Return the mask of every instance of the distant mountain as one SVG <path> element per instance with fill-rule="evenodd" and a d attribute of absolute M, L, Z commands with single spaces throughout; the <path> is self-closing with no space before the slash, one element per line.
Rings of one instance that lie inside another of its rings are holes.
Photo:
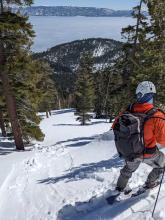
<path fill-rule="evenodd" d="M 37 59 L 39 59 L 47 61 L 51 66 L 54 71 L 54 75 L 56 79 L 63 89 L 67 88 L 71 89 L 74 84 L 76 73 L 77 70 L 79 65 L 80 59 L 86 51 L 93 55 L 94 67 L 94 71 L 97 71 L 99 69 L 103 69 L 113 65 L 116 59 L 121 53 L 122 44 L 121 42 L 109 39 L 95 38 L 90 38 L 92 39 L 79 40 L 68 43 L 62 44 L 54 47 L 50 49 L 45 52 L 39 53 L 35 53 L 34 56 Z M 65 84 L 64 86 L 64 82 L 65 80 Z"/>
<path fill-rule="evenodd" d="M 51 65 L 54 70 L 54 72 L 59 74 L 64 72 L 71 73 L 75 73 L 78 67 L 80 60 L 81 56 L 86 52 L 92 54 L 94 61 L 94 67 L 95 69 L 104 68 L 113 65 L 114 62 L 116 58 L 120 55 L 122 43 L 121 42 L 110 39 L 96 38 L 91 38 L 89 39 L 79 40 L 55 46 L 45 52 L 35 53 L 34 56 L 38 59 L 46 60 Z"/>
<path fill-rule="evenodd" d="M 117 11 L 110 9 L 104 8 L 86 7 L 79 7 L 61 6 L 39 6 L 37 7 L 31 7 L 21 8 L 19 9 L 21 13 L 31 16 L 79 16 L 98 17 L 108 17 L 131 16 L 132 11 L 130 10 L 117 10 Z M 19 10 L 15 8 L 14 11 L 15 11 Z"/>

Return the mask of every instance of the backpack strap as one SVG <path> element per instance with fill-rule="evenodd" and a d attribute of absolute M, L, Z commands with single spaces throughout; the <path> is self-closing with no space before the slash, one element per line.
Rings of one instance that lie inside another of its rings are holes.
<path fill-rule="evenodd" d="M 163 118 L 164 117 L 154 116 L 155 113 L 159 111 L 163 113 L 163 114 L 165 113 L 161 110 L 154 107 L 155 108 L 150 109 L 146 114 L 147 116 L 145 121 L 152 118 L 157 118 L 163 120 L 165 120 L 165 117 Z"/>
<path fill-rule="evenodd" d="M 134 103 L 133 103 L 129 105 L 128 106 L 126 110 L 128 112 L 132 113 L 133 111 L 133 109 Z"/>
<path fill-rule="evenodd" d="M 163 113 L 165 115 L 165 113 L 160 109 L 158 109 L 154 107 L 153 108 L 146 112 L 146 116 L 147 114 L 145 121 L 146 121 L 152 118 L 157 118 L 163 120 L 165 120 L 165 117 L 163 118 L 158 116 L 154 116 L 155 113 L 159 111 Z M 134 113 L 133 112 L 133 108 L 135 103 L 131 104 L 127 107 L 126 112 Z"/>
<path fill-rule="evenodd" d="M 151 116 L 155 114 L 157 111 L 158 113 L 158 109 L 154 107 L 153 108 L 146 112 L 146 115 L 150 117 Z"/>

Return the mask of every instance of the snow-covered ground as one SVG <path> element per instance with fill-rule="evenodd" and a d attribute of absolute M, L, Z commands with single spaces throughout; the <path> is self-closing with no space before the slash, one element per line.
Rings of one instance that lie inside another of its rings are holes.
<path fill-rule="evenodd" d="M 123 202 L 111 206 L 104 203 L 103 195 L 114 189 L 121 168 L 124 162 L 118 156 L 115 149 L 112 131 L 109 131 L 111 125 L 104 120 L 92 120 L 92 125 L 85 126 L 81 126 L 75 121 L 74 110 L 67 110 L 53 111 L 52 116 L 48 119 L 44 118 L 41 123 L 41 127 L 46 136 L 44 142 L 40 143 L 35 143 L 33 147 L 24 152 L 14 152 L 11 141 L 0 142 L 0 220 L 95 220 L 107 220 L 111 219 L 132 220 L 146 220 L 153 219 L 151 215 L 157 191 L 157 189 L 153 190 L 150 194 L 140 198 L 128 199 Z M 147 175 L 151 168 L 146 165 L 142 164 L 139 169 L 135 172 L 129 184 L 134 188 L 144 183 Z M 163 184 L 155 213 L 154 219 L 165 219 L 165 212 L 164 208 L 165 198 L 165 185 Z M 94 204 L 85 204 L 80 202 L 87 201 L 96 196 Z"/>

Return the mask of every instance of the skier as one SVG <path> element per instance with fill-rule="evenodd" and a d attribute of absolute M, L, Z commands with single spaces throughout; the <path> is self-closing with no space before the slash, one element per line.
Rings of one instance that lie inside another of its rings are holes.
<path fill-rule="evenodd" d="M 147 81 L 144 81 L 137 86 L 136 93 L 137 100 L 135 104 L 130 105 L 126 111 L 126 114 L 122 113 L 116 119 L 112 127 L 114 131 L 115 137 L 115 141 L 116 147 L 119 153 L 125 160 L 125 166 L 121 169 L 116 188 L 117 191 L 121 192 L 125 190 L 128 182 L 132 175 L 138 168 L 141 162 L 147 164 L 153 168 L 151 172 L 150 172 L 144 185 L 145 188 L 152 188 L 156 187 L 159 183 L 159 176 L 163 173 L 165 165 L 165 155 L 158 149 L 157 144 L 165 147 L 165 115 L 161 110 L 154 108 L 153 102 L 156 91 L 155 85 L 151 82 Z M 130 130 L 132 129 L 137 131 Z M 130 126 L 128 130 L 128 126 Z"/>

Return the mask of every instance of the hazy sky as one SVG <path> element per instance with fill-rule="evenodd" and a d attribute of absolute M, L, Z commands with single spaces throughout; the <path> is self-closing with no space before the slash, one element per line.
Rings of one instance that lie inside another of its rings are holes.
<path fill-rule="evenodd" d="M 130 9 L 134 6 L 140 1 L 138 0 L 34 0 L 34 4 L 35 6 L 39 5 L 52 6 L 79 6 L 96 7 L 104 7 L 114 9 Z"/>

